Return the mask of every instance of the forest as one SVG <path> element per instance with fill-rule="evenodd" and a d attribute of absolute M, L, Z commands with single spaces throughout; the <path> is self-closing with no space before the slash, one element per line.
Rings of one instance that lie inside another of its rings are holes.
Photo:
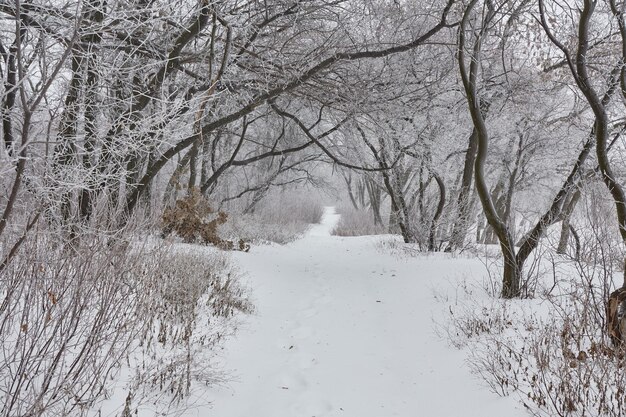
<path fill-rule="evenodd" d="M 263 255 L 287 261 L 293 248 L 330 262 L 334 255 L 324 248 L 372 251 L 372 268 L 405 268 L 406 291 L 423 278 L 428 262 L 441 262 L 435 281 L 445 281 L 454 270 L 476 268 L 480 289 L 471 289 L 465 278 L 446 287 L 457 297 L 436 293 L 436 331 L 449 346 L 469 352 L 469 371 L 498 395 L 519 397 L 525 414 L 545 416 L 626 416 L 626 185 L 626 0 L 73 0 L 0 0 L 0 416 L 115 416 L 183 414 L 200 386 L 213 386 L 221 377 L 211 366 L 217 351 L 235 343 L 242 316 L 263 315 L 263 288 L 256 299 L 255 269 L 261 277 Z M 368 413 L 292 410 L 284 416 L 345 415 L 368 417 Z M 323 281 L 335 301 L 342 299 L 330 283 Z M 398 288 L 398 299 L 414 302 Z"/>

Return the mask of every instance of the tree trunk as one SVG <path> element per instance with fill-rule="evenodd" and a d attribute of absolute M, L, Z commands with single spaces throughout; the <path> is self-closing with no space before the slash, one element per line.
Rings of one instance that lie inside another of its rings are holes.
<path fill-rule="evenodd" d="M 398 190 L 394 188 L 387 172 L 383 171 L 384 184 L 390 197 L 391 207 L 389 218 L 389 229 L 390 233 L 396 233 L 398 229 L 399 229 L 405 243 L 414 243 L 414 239 L 407 224 L 406 225 L 405 212 L 398 202 L 401 201 L 398 194 L 402 194 L 402 190 Z"/>
<path fill-rule="evenodd" d="M 20 39 L 16 38 L 13 44 L 10 46 L 8 51 L 5 51 L 3 46 L 0 43 L 0 51 L 5 61 L 6 75 L 6 79 L 4 87 L 4 97 L 2 109 L 2 118 L 3 136 L 5 147 L 9 156 L 14 155 L 14 146 L 13 117 L 12 113 L 15 105 L 17 92 L 16 85 L 17 75 L 16 58 L 17 50 L 20 46 L 19 43 Z"/>
<path fill-rule="evenodd" d="M 352 205 L 355 210 L 360 210 L 360 208 L 354 196 L 352 188 L 352 177 L 350 173 L 346 175 L 343 171 L 342 174 L 342 178 L 344 179 L 348 193 L 349 198 Z"/>
<path fill-rule="evenodd" d="M 504 193 L 504 185 L 503 180 L 501 177 L 498 182 L 492 191 L 490 196 L 494 204 L 496 212 L 500 218 L 502 218 L 505 223 L 508 223 L 506 218 L 504 216 L 506 205 L 506 197 Z M 493 227 L 489 223 L 488 222 L 484 230 L 482 240 L 483 244 L 494 244 L 498 243 L 498 238 L 496 233 Z"/>
<path fill-rule="evenodd" d="M 521 265 L 516 262 L 514 242 L 505 222 L 499 216 L 489 192 L 484 175 L 484 168 L 488 153 L 489 139 L 488 130 L 480 108 L 480 100 L 477 93 L 477 78 L 482 42 L 482 37 L 495 13 L 490 5 L 483 19 L 483 27 L 476 36 L 470 60 L 470 67 L 468 72 L 465 61 L 465 39 L 467 26 L 472 10 L 476 4 L 476 0 L 472 0 L 465 10 L 459 30 L 458 62 L 462 80 L 472 120 L 478 136 L 478 146 L 476 159 L 474 164 L 476 187 L 485 215 L 489 224 L 493 229 L 498 238 L 504 260 L 503 282 L 502 289 L 502 298 L 512 298 L 520 295 Z"/>
<path fill-rule="evenodd" d="M 563 217 L 560 236 L 559 243 L 557 249 L 557 254 L 566 254 L 570 237 L 570 232 L 571 226 L 570 222 L 571 216 L 580 198 L 581 194 L 580 187 L 572 196 L 569 201 L 565 206 L 565 209 L 563 213 Z"/>
<path fill-rule="evenodd" d="M 517 174 L 522 163 L 523 155 L 523 146 L 524 134 L 519 132 L 518 149 L 517 147 L 516 157 L 513 168 L 510 172 L 508 180 L 508 187 L 506 191 L 502 217 L 507 224 L 513 235 L 515 235 L 516 226 L 515 223 L 514 218 L 512 218 L 512 206 L 515 189 L 515 185 L 517 178 Z"/>
<path fill-rule="evenodd" d="M 468 228 L 470 224 L 470 216 L 472 209 L 471 199 L 473 176 L 473 170 L 478 144 L 478 137 L 475 127 L 469 138 L 469 144 L 466 153 L 463 173 L 460 190 L 457 201 L 457 216 L 453 226 L 451 237 L 446 252 L 450 252 L 457 250 L 463 246 Z"/>
<path fill-rule="evenodd" d="M 198 141 L 192 145 L 190 150 L 189 169 L 189 177 L 187 187 L 189 194 L 195 188 L 197 184 L 198 170 L 198 160 L 199 146 Z"/>
<path fill-rule="evenodd" d="M 439 202 L 435 213 L 431 222 L 429 234 L 429 251 L 436 251 L 435 238 L 438 220 L 443 212 L 445 206 L 446 194 L 445 185 L 442 179 L 439 175 L 434 172 L 432 172 L 434 178 L 439 188 Z"/>
<path fill-rule="evenodd" d="M 88 47 L 87 54 L 87 73 L 85 95 L 85 136 L 84 155 L 82 159 L 82 164 L 85 172 L 91 172 L 95 164 L 94 155 L 98 138 L 97 125 L 98 104 L 97 99 L 97 89 L 100 79 L 98 71 L 98 64 L 97 45 L 101 43 L 102 36 L 98 31 L 87 36 Z M 89 220 L 93 211 L 94 199 L 94 190 L 96 183 L 95 179 L 87 178 L 87 183 L 83 185 L 83 189 L 80 192 L 78 204 L 81 218 L 85 221 Z M 94 23 L 101 24 L 104 19 L 104 6 L 101 0 L 92 0 L 90 18 Z"/>
<path fill-rule="evenodd" d="M 399 224 L 405 243 L 415 243 L 416 239 L 412 225 L 411 226 L 410 216 L 404 193 L 403 183 L 397 170 L 392 169 L 393 180 L 395 188 L 394 194 L 396 199 L 397 207 L 400 212 L 400 224 Z"/>
<path fill-rule="evenodd" d="M 366 190 L 368 194 L 368 198 L 370 202 L 370 207 L 372 211 L 375 225 L 383 225 L 381 213 L 381 208 L 382 192 L 375 182 L 372 179 L 368 178 L 365 181 Z"/>

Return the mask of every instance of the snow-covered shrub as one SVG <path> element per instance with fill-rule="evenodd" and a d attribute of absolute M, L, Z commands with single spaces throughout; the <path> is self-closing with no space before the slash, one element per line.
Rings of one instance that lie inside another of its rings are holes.
<path fill-rule="evenodd" d="M 307 225 L 320 223 L 324 212 L 323 206 L 320 202 L 319 196 L 304 191 L 298 192 L 293 191 L 278 193 L 272 195 L 264 200 L 253 213 L 260 217 L 263 221 L 276 224 L 291 223 L 295 223 Z"/>
<path fill-rule="evenodd" d="M 376 242 L 376 246 L 381 252 L 390 254 L 401 259 L 414 257 L 431 255 L 432 253 L 422 251 L 418 245 L 413 243 L 405 243 L 400 235 L 394 235 L 387 237 L 383 237 Z"/>
<path fill-rule="evenodd" d="M 547 314 L 543 317 L 520 315 L 506 332 L 490 333 L 471 342 L 469 363 L 472 370 L 481 377 L 493 391 L 501 395 L 517 394 L 525 406 L 533 415 L 571 417 L 598 416 L 620 417 L 626 415 L 626 374 L 622 371 L 626 363 L 623 351 L 611 347 L 603 334 L 603 327 L 596 319 L 599 307 L 588 295 L 588 289 L 581 285 L 576 292 L 565 298 L 554 299 Z"/>
<path fill-rule="evenodd" d="M 222 236 L 227 239 L 232 240 L 241 240 L 255 244 L 264 244 L 270 242 L 281 244 L 286 244 L 300 238 L 308 229 L 311 225 L 301 222 L 286 222 L 282 223 L 267 219 L 255 214 L 229 214 L 229 220 L 221 229 Z"/>
<path fill-rule="evenodd" d="M 537 300 L 496 300 L 487 293 L 479 295 L 461 290 L 461 300 L 447 307 L 450 313 L 444 334 L 455 346 L 467 348 L 469 355 L 468 362 L 473 372 L 480 376 L 493 391 L 501 395 L 517 395 L 526 408 L 535 416 L 583 417 L 588 416 L 626 416 L 626 356 L 623 348 L 613 346 L 606 334 L 606 301 L 620 275 L 616 269 L 614 242 L 606 233 L 614 234 L 613 230 L 603 226 L 603 220 L 592 217 L 589 223 L 577 223 L 581 238 L 576 252 L 577 260 L 566 256 L 561 258 L 547 250 L 538 254 L 548 259 L 549 268 L 537 268 L 536 276 Z M 483 313 L 485 306 L 498 306 Z"/>
<path fill-rule="evenodd" d="M 387 233 L 387 230 L 385 226 L 380 224 L 375 224 L 374 219 L 371 213 L 365 210 L 357 210 L 352 207 L 346 206 L 340 206 L 337 210 L 341 217 L 331 233 L 338 236 L 353 236 L 378 235 Z"/>
<path fill-rule="evenodd" d="M 529 299 L 539 296 L 546 296 L 554 290 L 555 282 L 562 274 L 561 267 L 565 262 L 560 256 L 555 254 L 553 248 L 557 247 L 552 244 L 552 239 L 548 237 L 541 240 L 535 249 L 529 256 L 526 261 L 520 277 L 520 298 Z M 465 253 L 465 257 L 472 254 L 483 264 L 485 273 L 482 283 L 483 287 L 491 297 L 498 298 L 502 292 L 502 276 L 504 263 L 500 248 L 495 245 L 478 244 Z"/>
<path fill-rule="evenodd" d="M 127 387 L 129 403 L 126 407 L 132 411 L 149 403 L 151 408 L 157 408 L 164 411 L 172 407 L 184 407 L 184 400 L 191 395 L 195 383 L 205 386 L 219 381 L 220 375 L 213 367 L 216 346 L 226 337 L 232 334 L 236 327 L 236 313 L 252 313 L 253 307 L 247 297 L 244 289 L 238 282 L 238 273 L 223 253 L 206 251 L 195 251 L 190 246 L 175 247 L 158 259 L 151 259 L 145 268 L 151 271 L 146 287 L 146 293 L 142 300 L 140 311 L 146 321 L 139 339 L 140 347 L 132 352 L 127 360 L 132 378 Z"/>
<path fill-rule="evenodd" d="M 144 325 L 143 318 L 138 316 L 143 284 L 148 271 L 143 268 L 145 259 L 155 258 L 157 250 L 131 247 L 128 241 L 99 234 L 81 235 L 80 244 L 61 245 L 51 233 L 39 232 L 28 235 L 21 249 L 0 273 L 0 407 L 3 416 L 42 416 L 83 415 L 105 394 L 108 381 L 116 372 L 118 365 L 128 353 Z"/>
<path fill-rule="evenodd" d="M 500 334 L 513 325 L 511 314 L 505 301 L 494 300 L 492 304 L 477 305 L 472 308 L 465 306 L 465 309 L 456 309 L 450 308 L 449 312 L 450 314 L 451 325 L 446 328 L 447 336 L 450 342 L 457 347 L 460 348 L 467 344 L 469 340 L 489 334 Z"/>
<path fill-rule="evenodd" d="M 60 241 L 56 232 L 42 227 L 25 236 L 22 246 L 0 270 L 0 416 L 74 416 L 91 415 L 102 407 L 106 397 L 117 414 L 126 403 L 128 410 L 133 410 L 141 403 L 158 396 L 163 399 L 163 411 L 175 405 L 189 392 L 195 380 L 205 384 L 217 378 L 217 373 L 211 372 L 207 358 L 220 340 L 234 331 L 234 316 L 239 312 L 249 312 L 252 308 L 237 280 L 238 274 L 222 254 L 190 255 L 176 251 L 159 241 L 141 242 L 137 240 L 139 230 L 110 232 L 82 230 L 81 235 L 70 242 Z M 130 374 L 133 380 L 122 381 Z"/>
<path fill-rule="evenodd" d="M 470 252 L 446 253 L 444 254 L 426 250 L 418 243 L 405 243 L 400 235 L 385 235 L 376 240 L 376 246 L 379 251 L 383 253 L 389 254 L 400 259 L 436 256 L 444 256 L 448 258 L 473 258 L 474 256 Z"/>
<path fill-rule="evenodd" d="M 605 275 L 610 274 L 623 268 L 626 251 L 619 234 L 619 229 L 614 212 L 614 202 L 601 183 L 594 186 L 589 186 L 588 195 L 583 199 L 580 211 L 575 223 L 578 234 L 577 250 L 570 250 L 570 257 L 574 259 L 578 258 L 577 267 L 587 270 L 586 274 L 598 273 L 598 271 L 604 271 Z M 602 281 L 608 284 L 612 281 L 603 276 Z"/>
<path fill-rule="evenodd" d="M 311 224 L 320 223 L 324 210 L 319 200 L 309 195 L 298 194 L 291 192 L 274 194 L 257 205 L 255 210 L 250 213 L 242 213 L 236 206 L 230 208 L 229 215 L 229 221 L 221 227 L 221 232 L 224 237 L 231 240 L 242 240 L 256 244 L 261 244 L 269 242 L 284 244 L 291 242 L 301 237 L 309 228 Z"/>

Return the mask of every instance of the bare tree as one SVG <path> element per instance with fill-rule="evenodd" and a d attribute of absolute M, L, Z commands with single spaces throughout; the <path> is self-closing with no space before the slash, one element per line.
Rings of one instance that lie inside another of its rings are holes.
<path fill-rule="evenodd" d="M 479 136 L 478 152 L 475 167 L 476 186 L 488 223 L 494 230 L 499 242 L 504 258 L 503 296 L 508 298 L 520 295 L 522 273 L 525 261 L 537 246 L 547 227 L 562 219 L 563 208 L 567 199 L 575 190 L 585 162 L 593 146 L 593 141 L 588 137 L 575 160 L 569 174 L 557 191 L 548 208 L 519 243 L 520 249 L 516 252 L 511 228 L 508 222 L 508 213 L 510 213 L 510 196 L 517 171 L 528 163 L 522 163 L 523 138 L 524 130 L 519 138 L 518 150 L 515 163 L 510 171 L 508 193 L 503 193 L 502 207 L 499 212 L 485 181 L 484 170 L 489 142 L 489 131 L 480 107 L 479 86 L 479 64 L 481 60 L 481 48 L 489 30 L 490 24 L 499 12 L 490 2 L 485 3 L 484 9 L 479 28 L 474 31 L 474 41 L 472 45 L 469 70 L 466 63 L 466 32 L 472 15 L 471 12 L 478 2 L 473 2 L 466 8 L 459 35 L 459 66 L 474 126 Z M 598 99 L 608 105 L 616 86 L 615 71 L 604 95 Z M 502 5 L 512 7 L 514 3 L 506 3 Z M 592 135 L 598 135 L 595 128 Z"/>
<path fill-rule="evenodd" d="M 578 32 L 576 49 L 573 53 L 569 47 L 559 40 L 548 22 L 548 13 L 543 1 L 539 1 L 541 22 L 546 34 L 552 43 L 562 52 L 567 66 L 579 90 L 586 100 L 594 115 L 593 134 L 595 141 L 598 168 L 602 179 L 614 199 L 619 231 L 622 239 L 626 244 L 626 195 L 613 170 L 612 164 L 608 156 L 609 138 L 611 130 L 609 103 L 598 91 L 598 87 L 594 82 L 594 76 L 602 76 L 592 72 L 589 52 L 594 42 L 592 32 L 594 13 L 598 16 L 596 12 L 597 2 L 584 0 L 583 8 L 578 12 Z M 610 84 L 617 84 L 618 80 L 623 95 L 626 77 L 623 64 L 626 57 L 626 27 L 624 23 L 624 5 L 611 0 L 608 4 L 608 10 L 604 10 L 598 18 L 602 21 L 612 18 L 616 20 L 621 42 L 621 51 L 618 55 L 616 67 L 610 80 Z M 624 343 L 623 328 L 621 322 L 621 307 L 626 299 L 626 268 L 624 268 L 624 282 L 621 287 L 609 295 L 607 306 L 607 331 L 612 340 L 616 343 Z"/>

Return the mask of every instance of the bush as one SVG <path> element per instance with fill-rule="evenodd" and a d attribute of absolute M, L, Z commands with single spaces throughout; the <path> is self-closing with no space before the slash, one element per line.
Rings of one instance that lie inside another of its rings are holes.
<path fill-rule="evenodd" d="M 319 199 L 310 194 L 300 194 L 293 192 L 274 193 L 267 197 L 255 212 L 254 214 L 264 222 L 276 224 L 294 224 L 307 225 L 320 223 L 324 212 L 324 209 Z"/>
<path fill-rule="evenodd" d="M 595 305 L 578 299 L 580 292 L 574 300 L 567 301 L 567 306 L 560 301 L 555 304 L 549 318 L 541 318 L 530 316 L 514 321 L 509 331 L 489 333 L 471 342 L 470 368 L 482 377 L 492 390 L 501 395 L 517 394 L 527 409 L 535 416 L 557 416 L 566 417 L 603 416 L 620 417 L 626 415 L 626 376 L 622 370 L 626 364 L 623 352 L 611 348 L 602 337 L 602 328 L 591 318 Z M 562 315 L 566 310 L 568 315 Z"/>
<path fill-rule="evenodd" d="M 285 244 L 293 241 L 304 235 L 311 225 L 320 222 L 324 212 L 324 207 L 320 204 L 319 199 L 315 199 L 310 196 L 284 192 L 285 193 L 273 193 L 262 202 L 254 213 L 248 214 L 237 213 L 235 209 L 229 215 L 229 220 L 221 229 L 222 235 L 232 240 L 241 240 L 258 244 L 270 242 Z"/>
<path fill-rule="evenodd" d="M 116 373 L 117 365 L 131 349 L 144 324 L 143 317 L 138 317 L 140 298 L 146 272 L 143 267 L 144 259 L 153 257 L 153 251 L 140 249 L 132 250 L 128 242 L 97 235 L 82 236 L 80 244 L 69 247 L 57 244 L 53 237 L 45 232 L 29 235 L 20 251 L 1 274 L 0 285 L 0 346 L 0 373 L 1 407 L 5 415 L 83 415 L 102 396 L 109 378 Z"/>
<path fill-rule="evenodd" d="M 613 347 L 606 334 L 605 301 L 613 285 L 614 276 L 611 263 L 589 264 L 585 260 L 589 255 L 593 258 L 607 252 L 608 240 L 597 234 L 595 243 L 593 238 L 582 245 L 580 258 L 577 262 L 565 261 L 555 265 L 553 258 L 553 277 L 542 274 L 537 293 L 543 300 L 494 300 L 485 291 L 478 298 L 468 290 L 460 296 L 466 299 L 449 307 L 449 320 L 443 332 L 456 347 L 466 347 L 470 353 L 468 361 L 472 371 L 481 377 L 492 391 L 500 395 L 518 395 L 525 407 L 535 416 L 583 417 L 600 415 L 614 417 L 626 416 L 626 374 L 622 371 L 626 364 L 626 355 L 622 346 Z"/>
<path fill-rule="evenodd" d="M 107 396 L 119 408 L 126 397 L 129 410 L 156 396 L 163 399 L 163 410 L 182 403 L 195 381 L 212 382 L 216 373 L 208 369 L 206 360 L 218 342 L 234 331 L 233 318 L 240 312 L 249 312 L 252 308 L 237 280 L 238 275 L 223 255 L 212 253 L 190 255 L 163 245 L 140 243 L 131 239 L 136 233 L 119 231 L 115 236 L 83 230 L 80 237 L 70 244 L 60 241 L 54 232 L 34 229 L 24 240 L 21 248 L 0 271 L 0 405 L 5 415 L 53 416 L 71 416 L 91 415 Z M 115 392 L 115 381 L 119 374 L 135 376 L 126 393 Z"/>
<path fill-rule="evenodd" d="M 354 236 L 377 235 L 389 233 L 384 225 L 378 225 L 374 223 L 373 215 L 369 212 L 365 210 L 357 210 L 351 207 L 339 207 L 337 211 L 340 215 L 340 219 L 331 234 L 338 236 Z"/>
<path fill-rule="evenodd" d="M 190 396 L 195 383 L 204 386 L 219 382 L 220 375 L 212 368 L 215 349 L 223 339 L 235 331 L 237 313 L 251 313 L 254 309 L 244 289 L 238 282 L 238 274 L 224 254 L 207 250 L 196 251 L 191 247 L 177 247 L 157 259 L 152 259 L 147 267 L 151 272 L 142 306 L 142 313 L 147 320 L 140 339 L 140 348 L 129 356 L 128 362 L 133 378 L 128 388 L 130 400 L 127 406 L 130 412 L 150 403 L 151 410 L 156 407 L 165 412 L 174 405 L 184 408 L 184 400 Z M 163 399 L 163 393 L 169 394 Z"/>
<path fill-rule="evenodd" d="M 222 227 L 221 232 L 224 237 L 231 240 L 240 240 L 254 244 L 264 244 L 272 242 L 279 244 L 286 244 L 296 240 L 304 235 L 311 225 L 300 222 L 281 222 L 270 220 L 259 215 L 253 215 L 231 214 L 227 223 Z"/>
<path fill-rule="evenodd" d="M 244 251 L 249 250 L 249 246 L 244 240 L 240 239 L 236 245 L 231 241 L 222 239 L 218 234 L 218 227 L 226 222 L 228 217 L 227 214 L 221 211 L 215 212 L 199 190 L 193 189 L 188 196 L 177 201 L 174 207 L 165 209 L 163 214 L 162 225 L 163 236 L 167 236 L 174 233 L 183 239 L 184 243 L 192 243 L 199 242 L 212 245 L 225 250 L 231 250 L 236 249 Z"/>

